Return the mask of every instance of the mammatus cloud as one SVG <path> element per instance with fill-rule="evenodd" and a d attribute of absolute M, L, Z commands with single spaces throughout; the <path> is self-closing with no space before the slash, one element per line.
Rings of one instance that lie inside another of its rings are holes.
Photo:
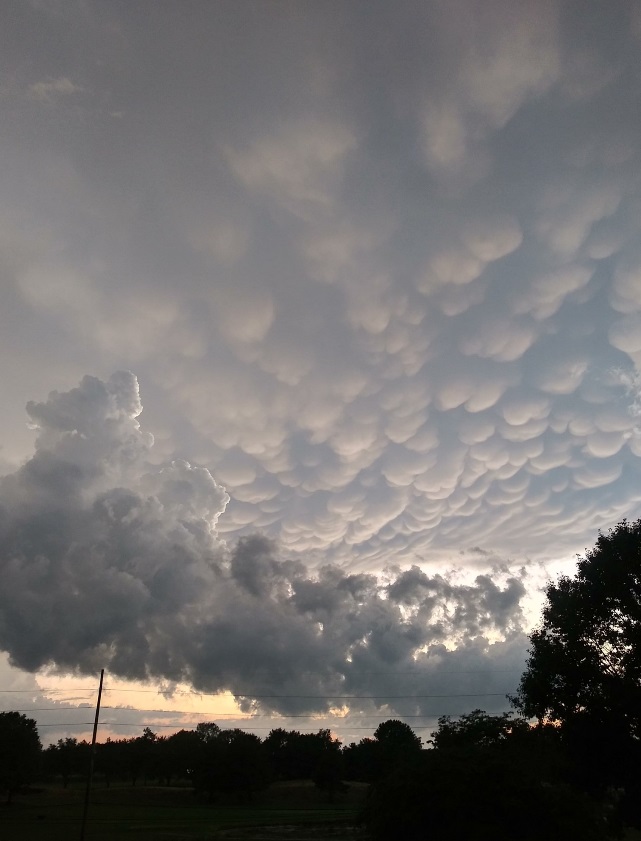
<path fill-rule="evenodd" d="M 521 601 L 525 593 L 523 577 L 503 570 L 465 583 L 445 574 L 429 575 L 416 565 L 406 570 L 390 569 L 383 578 L 326 565 L 312 574 L 300 560 L 282 559 L 271 540 L 254 534 L 228 547 L 215 531 L 230 497 L 205 468 L 178 461 L 154 466 L 149 459 L 153 438 L 141 429 L 138 384 L 133 374 L 122 372 L 105 381 L 86 376 L 77 388 L 65 393 L 52 392 L 45 403 L 28 403 L 28 413 L 37 433 L 35 453 L 19 470 L 0 479 L 0 647 L 10 653 L 12 663 L 32 672 L 43 667 L 89 674 L 103 668 L 121 678 L 188 683 L 200 691 L 231 690 L 246 710 L 325 712 L 335 707 L 382 708 L 418 713 L 427 708 L 424 697 L 442 687 L 447 666 L 473 661 L 476 668 L 516 663 L 523 652 Z M 350 696 L 379 696 L 350 702 Z"/>
<path fill-rule="evenodd" d="M 87 0 L 77 4 L 18 3 L 1 35 L 11 82 L 0 89 L 0 106 L 7 111 L 0 161 L 5 175 L 0 203 L 0 269 L 3 285 L 0 340 L 4 458 L 15 465 L 30 451 L 17 409 L 55 381 L 69 388 L 85 372 L 135 368 L 146 385 L 146 424 L 157 440 L 150 461 L 179 458 L 208 465 L 232 496 L 218 530 L 232 541 L 259 531 L 311 567 L 333 562 L 352 571 L 379 571 L 391 563 L 447 564 L 452 553 L 473 546 L 521 560 L 571 557 L 591 541 L 598 528 L 638 515 L 641 441 L 634 397 L 626 388 L 641 366 L 639 84 L 639 4 L 495 0 L 310 4 L 293 13 L 290 4 L 252 4 L 252 15 L 195 1 L 190 15 L 143 0 L 133 5 Z"/>

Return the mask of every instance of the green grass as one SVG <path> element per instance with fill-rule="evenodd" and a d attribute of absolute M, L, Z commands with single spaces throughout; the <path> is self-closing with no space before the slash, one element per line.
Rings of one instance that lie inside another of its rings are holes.
<path fill-rule="evenodd" d="M 87 841 L 132 841 L 137 838 L 146 841 L 208 841 L 219 838 L 287 840 L 302 839 L 332 839 L 353 838 L 353 826 L 364 795 L 364 787 L 355 784 L 332 804 L 310 783 L 278 783 L 249 803 L 222 802 L 214 804 L 197 802 L 188 788 L 114 786 L 110 788 L 96 787 L 92 793 L 86 835 Z M 65 841 L 79 839 L 84 789 L 79 785 L 65 789 L 48 786 L 36 791 L 18 795 L 11 806 L 0 806 L 0 838 L 4 841 Z"/>

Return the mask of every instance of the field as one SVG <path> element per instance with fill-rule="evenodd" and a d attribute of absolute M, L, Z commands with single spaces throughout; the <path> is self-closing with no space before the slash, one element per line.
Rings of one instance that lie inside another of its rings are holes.
<path fill-rule="evenodd" d="M 233 802 L 211 804 L 198 802 L 188 787 L 128 786 L 96 787 L 92 794 L 85 839 L 91 841 L 367 841 L 357 819 L 367 788 L 362 784 L 352 783 L 348 792 L 331 803 L 309 782 L 277 783 L 250 803 L 241 805 Z M 19 795 L 11 806 L 0 804 L 0 840 L 9 841 L 79 841 L 84 791 L 82 784 L 63 789 L 51 785 Z M 641 833 L 628 829 L 622 841 L 641 841 Z"/>
<path fill-rule="evenodd" d="M 188 788 L 113 786 L 109 788 L 97 786 L 92 793 L 85 838 L 89 841 L 200 841 L 219 839 L 253 841 L 354 841 L 357 816 L 366 790 L 362 784 L 352 784 L 346 794 L 338 796 L 332 803 L 309 782 L 275 783 L 268 791 L 246 804 L 230 802 L 213 804 L 198 802 Z M 82 807 L 84 788 L 80 785 L 63 789 L 59 787 L 45 787 L 19 795 L 11 806 L 0 805 L 0 838 L 4 841 L 67 841 L 80 838 Z"/>

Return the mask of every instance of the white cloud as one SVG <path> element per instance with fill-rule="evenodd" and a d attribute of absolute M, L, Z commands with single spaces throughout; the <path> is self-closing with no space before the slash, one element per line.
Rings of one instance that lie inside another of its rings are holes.
<path fill-rule="evenodd" d="M 346 126 L 313 117 L 299 118 L 281 126 L 277 133 L 256 140 L 243 150 L 227 146 L 224 153 L 234 174 L 250 189 L 262 191 L 268 196 L 282 203 L 293 212 L 305 214 L 310 207 L 329 208 L 332 200 L 330 186 L 339 177 L 345 157 L 357 147 L 357 141 L 353 132 Z"/>
<path fill-rule="evenodd" d="M 68 77 L 64 76 L 55 79 L 45 80 L 33 83 L 28 87 L 28 96 L 40 102 L 52 103 L 61 97 L 65 97 L 84 92 L 84 88 L 73 83 Z"/>
<path fill-rule="evenodd" d="M 555 314 L 562 305 L 568 295 L 582 288 L 588 283 L 594 272 L 594 268 L 577 264 L 573 264 L 561 268 L 533 280 L 524 293 L 516 294 L 514 298 L 513 312 L 517 315 L 528 314 L 538 320 L 544 320 Z"/>

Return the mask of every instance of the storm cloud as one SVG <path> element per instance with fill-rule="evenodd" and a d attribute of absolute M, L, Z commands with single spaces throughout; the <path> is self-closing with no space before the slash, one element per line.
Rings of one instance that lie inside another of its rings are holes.
<path fill-rule="evenodd" d="M 429 575 L 417 568 L 390 571 L 384 579 L 327 565 L 312 573 L 300 560 L 282 559 L 273 543 L 262 536 L 244 537 L 228 547 L 217 535 L 216 526 L 230 498 L 206 469 L 180 461 L 154 466 L 149 461 L 153 440 L 138 423 L 141 406 L 136 377 L 123 371 L 104 381 L 88 376 L 70 393 L 53 392 L 45 403 L 30 403 L 27 410 L 37 433 L 35 454 L 17 471 L 0 481 L 0 646 L 10 653 L 12 663 L 32 672 L 47 666 L 63 672 L 94 673 L 102 667 L 117 677 L 189 684 L 201 691 L 231 690 L 246 710 L 321 711 L 350 705 L 349 696 L 378 695 L 358 706 L 409 705 L 395 671 L 411 670 L 413 683 L 443 661 L 443 646 L 471 645 L 487 653 L 494 642 L 519 635 L 522 620 L 520 602 L 526 592 L 522 579 L 507 575 L 501 584 L 482 574 L 469 584 L 454 583 L 441 574 Z"/>
<path fill-rule="evenodd" d="M 110 667 L 122 675 L 188 680 L 198 686 L 283 694 L 390 693 L 402 672 L 443 666 L 463 694 L 467 669 L 490 669 L 480 689 L 508 689 L 491 672 L 520 666 L 542 582 L 622 518 L 638 518 L 641 504 L 641 87 L 641 13 L 635 0 L 590 4 L 576 0 L 343 0 L 223 3 L 98 0 L 9 0 L 1 41 L 0 349 L 3 600 L 0 643 L 28 670 L 55 660 L 61 669 Z M 144 435 L 137 423 L 139 403 L 131 376 L 111 373 L 135 370 L 145 398 Z M 60 395 L 28 406 L 38 437 L 24 425 L 23 406 L 54 388 Z M 400 694 L 443 682 L 423 673 Z"/>
<path fill-rule="evenodd" d="M 69 3 L 16 3 L 4 33 L 3 59 L 9 67 L 0 102 L 4 110 L 2 227 L 3 329 L 0 333 L 5 471 L 30 452 L 18 415 L 26 400 L 56 384 L 69 388 L 88 370 L 106 375 L 119 368 L 134 368 L 146 386 L 147 426 L 155 434 L 157 457 L 208 464 L 231 496 L 220 530 L 232 540 L 259 531 L 316 565 L 329 562 L 367 571 L 426 558 L 441 563 L 474 545 L 502 555 L 542 559 L 569 557 L 589 543 L 597 529 L 638 513 L 640 438 L 634 383 L 641 352 L 639 273 L 639 13 L 635 2 L 587 6 L 581 2 L 477 0 L 384 3 L 230 4 Z"/>

